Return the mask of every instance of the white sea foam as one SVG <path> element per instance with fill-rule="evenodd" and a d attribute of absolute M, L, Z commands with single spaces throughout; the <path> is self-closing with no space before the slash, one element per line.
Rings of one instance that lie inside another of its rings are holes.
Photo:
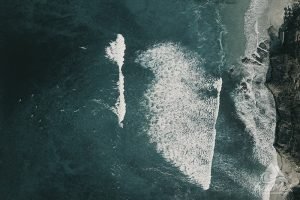
<path fill-rule="evenodd" d="M 234 191 L 237 195 L 239 192 L 244 193 L 246 191 L 252 194 L 255 199 L 262 199 L 266 200 L 269 199 L 269 195 L 272 188 L 275 182 L 277 174 L 280 171 L 276 163 L 271 163 L 267 168 L 265 172 L 259 175 L 254 169 L 254 171 L 250 168 L 241 168 L 238 160 L 230 155 L 221 153 L 215 153 L 214 158 L 214 166 L 215 170 L 225 173 L 228 178 L 238 184 L 233 186 L 234 185 L 221 181 L 215 182 L 213 186 L 212 185 L 212 190 L 217 190 L 221 187 L 223 192 L 232 192 Z"/>
<path fill-rule="evenodd" d="M 268 20 L 264 14 L 266 13 L 264 13 L 268 7 L 269 0 L 252 0 L 248 9 L 245 16 L 245 26 L 244 31 L 246 35 L 247 42 L 246 46 L 246 50 L 245 54 L 248 56 L 252 56 L 250 55 L 255 52 L 257 47 L 258 43 L 267 39 L 268 39 L 267 29 L 269 25 Z"/>
<path fill-rule="evenodd" d="M 248 64 L 243 64 L 244 73 L 241 82 L 247 85 L 247 90 L 242 89 L 242 86 L 237 88 L 232 94 L 236 107 L 238 115 L 244 123 L 246 127 L 246 132 L 253 138 L 253 159 L 266 167 L 266 173 L 269 173 L 269 177 L 276 177 L 279 170 L 269 170 L 275 168 L 276 168 L 277 162 L 276 152 L 273 146 L 273 144 L 275 137 L 276 113 L 274 100 L 271 93 L 264 85 L 269 64 L 267 59 L 262 65 Z M 253 53 L 257 55 L 256 50 L 259 43 L 268 39 L 267 29 L 269 25 L 267 21 L 267 17 L 264 13 L 268 5 L 268 0 L 252 0 L 249 8 L 245 16 L 245 33 L 247 41 L 245 55 L 250 58 Z M 257 184 L 256 191 L 262 199 L 269 199 L 270 189 L 274 185 L 274 181 L 265 181 L 261 178 Z"/>
<path fill-rule="evenodd" d="M 172 43 L 162 43 L 154 46 L 139 55 L 136 61 L 153 72 L 155 76 L 152 84 L 145 94 L 145 102 L 144 106 L 149 110 L 148 118 L 150 125 L 147 131 L 151 141 L 156 144 L 157 151 L 161 153 L 166 160 L 172 163 L 177 167 L 188 177 L 191 182 L 201 186 L 204 189 L 208 189 L 211 181 L 211 168 L 214 151 L 216 131 L 215 126 L 219 105 L 219 94 L 221 90 L 222 81 L 206 74 L 201 68 L 203 62 L 197 55 L 183 49 L 180 45 Z"/>
<path fill-rule="evenodd" d="M 124 86 L 124 76 L 122 72 L 122 68 L 124 64 L 124 59 L 126 47 L 124 37 L 120 34 L 118 34 L 117 37 L 116 41 L 111 42 L 109 46 L 106 49 L 106 57 L 117 64 L 119 68 L 119 80 L 117 84 L 118 86 L 119 92 L 119 96 L 114 109 L 118 117 L 118 120 L 120 127 L 123 127 L 123 122 L 126 112 L 126 105 L 124 91 L 125 91 Z"/>

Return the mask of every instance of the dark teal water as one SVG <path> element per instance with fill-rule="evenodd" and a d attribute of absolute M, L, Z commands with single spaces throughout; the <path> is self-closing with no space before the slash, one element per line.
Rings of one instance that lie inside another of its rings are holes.
<path fill-rule="evenodd" d="M 147 125 L 144 111 L 140 103 L 146 90 L 153 79 L 153 74 L 140 66 L 135 60 L 139 52 L 156 43 L 171 41 L 198 53 L 205 62 L 203 70 L 215 77 L 222 76 L 225 65 L 220 40 L 224 29 L 219 11 L 224 2 L 197 0 L 76 0 L 72 1 L 64 0 L 34 0 L 10 1 L 0 0 L 0 63 L 1 67 L 0 76 L 1 81 L 0 90 L 1 113 L 0 122 L 0 200 L 111 200 L 115 199 L 144 200 L 202 199 L 206 200 L 229 199 L 255 199 L 249 191 L 238 183 L 223 170 L 219 160 L 212 162 L 219 166 L 212 169 L 212 188 L 206 191 L 193 184 L 175 167 L 164 159 L 156 150 L 144 130 Z M 247 138 L 237 133 L 244 127 L 238 120 L 234 121 L 232 113 L 234 108 L 226 92 L 230 91 L 231 83 L 225 76 L 220 113 L 226 119 L 217 123 L 216 152 L 235 157 L 243 164 L 242 157 L 252 145 L 247 143 Z M 118 126 L 117 117 L 109 108 L 114 105 L 118 95 L 117 91 L 118 68 L 105 57 L 105 48 L 119 33 L 126 39 L 126 53 L 123 71 L 125 78 L 125 94 L 127 101 L 127 109 L 123 130 Z M 86 50 L 79 48 L 85 46 Z"/>

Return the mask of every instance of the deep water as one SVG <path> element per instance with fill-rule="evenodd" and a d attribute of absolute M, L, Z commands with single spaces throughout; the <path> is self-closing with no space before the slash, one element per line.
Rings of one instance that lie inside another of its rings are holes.
<path fill-rule="evenodd" d="M 235 107 L 229 95 L 235 83 L 230 78 L 227 72 L 239 48 L 244 45 L 245 40 L 240 34 L 234 46 L 234 55 L 230 54 L 230 39 L 223 39 L 230 30 L 223 21 L 230 23 L 221 11 L 227 8 L 227 1 L 192 0 L 59 0 L 0 0 L 0 186 L 0 199 L 9 200 L 138 200 L 201 200 L 235 200 L 257 199 L 252 188 L 248 187 L 247 177 L 253 174 L 259 176 L 264 167 L 251 160 L 252 139 L 243 133 L 245 127 L 235 114 Z M 156 150 L 156 143 L 151 143 L 147 131 L 149 127 L 144 101 L 145 92 L 153 82 L 155 74 L 141 66 L 136 60 L 138 55 L 154 45 L 166 42 L 178 44 L 194 54 L 202 62 L 201 69 L 215 79 L 223 77 L 223 88 L 221 94 L 220 112 L 216 127 L 216 137 L 210 189 L 204 190 L 198 185 L 190 181 L 188 176 L 183 173 Z M 116 38 L 118 33 L 125 37 L 126 49 L 123 71 L 125 78 L 125 94 L 127 109 L 124 121 L 124 128 L 119 128 L 117 116 L 110 110 L 115 104 L 118 94 L 117 84 L 118 78 L 118 67 L 105 57 L 105 48 Z M 245 1 L 244 10 L 249 2 Z"/>

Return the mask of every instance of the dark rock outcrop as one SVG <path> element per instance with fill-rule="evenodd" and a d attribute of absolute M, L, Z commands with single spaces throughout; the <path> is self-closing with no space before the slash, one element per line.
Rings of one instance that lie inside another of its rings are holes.
<path fill-rule="evenodd" d="M 293 170 L 292 176 L 297 176 L 300 174 L 300 98 L 300 47 L 300 43 L 297 36 L 300 32 L 300 27 L 298 28 L 298 24 L 300 24 L 300 7 L 296 7 L 292 9 L 290 7 L 287 14 L 293 17 L 291 22 L 287 17 L 279 32 L 279 37 L 275 36 L 278 35 L 272 27 L 269 30 L 271 40 L 270 43 L 270 68 L 269 70 L 266 84 L 274 96 L 276 104 L 277 114 L 276 139 L 274 145 L 280 157 L 284 157 L 286 161 L 290 162 L 294 169 Z M 294 197 L 299 195 L 299 185 L 294 187 L 289 195 Z M 286 172 L 286 176 L 291 176 L 288 172 Z M 283 35 L 282 30 L 284 30 L 284 38 Z"/>
<path fill-rule="evenodd" d="M 289 153 L 291 157 L 295 158 L 296 163 L 300 164 L 300 64 L 298 60 L 293 58 L 288 55 L 284 54 L 278 54 L 280 55 L 275 55 L 270 58 L 271 69 L 269 78 L 267 84 L 269 88 L 272 92 L 275 98 L 278 118 L 277 125 L 275 147 L 279 150 L 285 153 Z"/>

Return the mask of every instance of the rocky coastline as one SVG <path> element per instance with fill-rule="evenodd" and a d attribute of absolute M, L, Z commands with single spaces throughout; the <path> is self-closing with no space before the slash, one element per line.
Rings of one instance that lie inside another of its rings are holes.
<path fill-rule="evenodd" d="M 271 26 L 268 30 L 270 39 L 260 43 L 255 52 L 251 57 L 245 57 L 240 60 L 244 64 L 252 64 L 260 67 L 264 63 L 269 63 L 269 69 L 267 75 L 265 84 L 273 95 L 275 102 L 277 116 L 276 123 L 276 128 L 274 146 L 277 152 L 277 158 L 279 170 L 275 184 L 270 193 L 270 200 L 283 200 L 287 199 L 296 200 L 300 199 L 300 4 L 296 0 L 292 7 L 285 8 L 284 21 L 280 27 Z M 246 90 L 248 89 L 246 84 L 241 83 L 242 89 Z"/>
<path fill-rule="evenodd" d="M 275 99 L 277 115 L 276 130 L 276 137 L 274 145 L 278 154 L 278 165 L 280 169 L 281 178 L 277 178 L 276 183 L 271 193 L 273 193 L 273 199 L 300 199 L 300 186 L 299 182 L 300 176 L 300 36 L 300 6 L 298 3 L 285 9 L 284 23 L 283 23 L 278 32 L 274 27 L 269 27 L 270 41 L 270 53 L 269 57 L 270 61 L 270 67 L 267 76 L 266 84 L 272 93 Z"/>

